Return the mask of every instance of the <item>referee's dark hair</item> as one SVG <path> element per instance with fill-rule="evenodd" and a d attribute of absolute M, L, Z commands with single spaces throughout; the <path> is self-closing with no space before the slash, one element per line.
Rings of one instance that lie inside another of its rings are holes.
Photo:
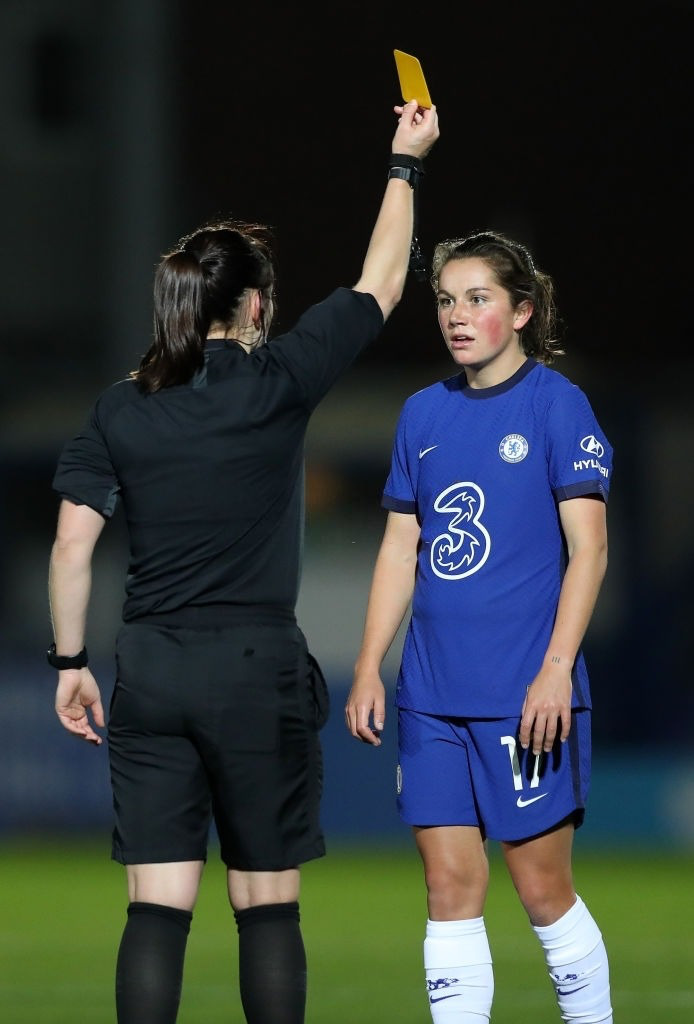
<path fill-rule="evenodd" d="M 231 220 L 208 223 L 181 239 L 172 251 L 164 255 L 155 272 L 154 285 L 154 339 L 136 371 L 131 374 L 143 391 L 150 392 L 187 382 L 203 365 L 206 338 L 211 325 L 216 322 L 232 328 L 245 289 L 260 289 L 268 295 L 272 293 L 275 278 L 274 255 L 270 229 L 264 225 Z"/>

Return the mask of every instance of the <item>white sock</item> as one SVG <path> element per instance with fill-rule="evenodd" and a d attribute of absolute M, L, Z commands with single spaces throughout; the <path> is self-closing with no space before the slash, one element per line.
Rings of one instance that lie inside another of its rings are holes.
<path fill-rule="evenodd" d="M 533 927 L 542 945 L 563 1021 L 584 1024 L 612 1024 L 613 1019 L 610 998 L 609 967 L 605 948 L 600 931 L 581 898 L 577 896 L 575 904 L 557 921 L 549 926 Z"/>
<path fill-rule="evenodd" d="M 424 964 L 430 1010 L 434 1024 L 481 1024 L 489 1020 L 494 989 L 491 955 L 483 917 L 459 921 L 427 921 L 426 936 L 424 943 Z"/>

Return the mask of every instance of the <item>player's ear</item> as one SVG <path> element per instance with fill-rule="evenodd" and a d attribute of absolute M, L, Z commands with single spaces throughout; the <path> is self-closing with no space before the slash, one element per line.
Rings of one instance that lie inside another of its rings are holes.
<path fill-rule="evenodd" d="M 515 309 L 514 316 L 514 321 L 513 325 L 515 330 L 520 331 L 527 323 L 532 315 L 534 308 L 533 303 L 529 300 L 522 300 Z"/>

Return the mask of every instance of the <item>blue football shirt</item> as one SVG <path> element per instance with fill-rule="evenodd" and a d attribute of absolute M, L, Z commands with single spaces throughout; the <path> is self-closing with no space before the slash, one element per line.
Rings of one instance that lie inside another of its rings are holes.
<path fill-rule="evenodd" d="M 390 469 L 382 500 L 383 508 L 419 517 L 421 536 L 411 617 L 406 634 L 396 689 L 396 705 L 432 714 L 469 717 L 504 717 L 519 714 L 527 688 L 540 668 L 552 631 L 567 555 L 558 512 L 558 502 L 590 494 L 607 501 L 612 467 L 612 450 L 584 393 L 564 376 L 529 358 L 509 380 L 487 389 L 470 389 L 462 373 L 409 396 L 399 416 Z M 590 708 L 589 682 L 583 654 L 579 652 L 573 670 L 573 707 Z"/>

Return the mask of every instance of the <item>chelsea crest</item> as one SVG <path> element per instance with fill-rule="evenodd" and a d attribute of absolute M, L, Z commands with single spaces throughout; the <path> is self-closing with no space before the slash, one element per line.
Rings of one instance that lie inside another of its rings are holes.
<path fill-rule="evenodd" d="M 528 442 L 522 435 L 513 433 L 505 436 L 499 446 L 499 454 L 503 460 L 509 463 L 516 463 L 522 461 L 526 456 L 528 452 Z"/>

